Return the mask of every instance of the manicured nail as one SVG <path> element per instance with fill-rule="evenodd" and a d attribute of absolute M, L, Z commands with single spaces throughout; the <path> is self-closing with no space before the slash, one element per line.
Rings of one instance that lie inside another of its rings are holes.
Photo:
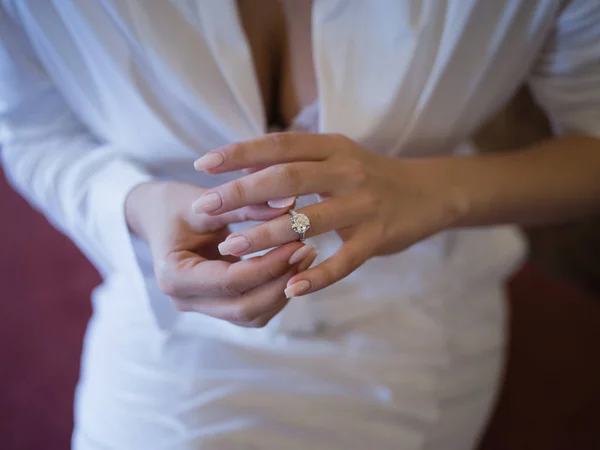
<path fill-rule="evenodd" d="M 222 199 L 218 193 L 211 193 L 201 197 L 192 204 L 193 211 L 199 214 L 213 211 L 221 207 L 222 203 Z"/>
<path fill-rule="evenodd" d="M 267 202 L 270 207 L 278 209 L 285 208 L 289 207 L 293 205 L 296 199 L 295 195 L 294 197 L 283 198 L 283 199 L 270 200 Z"/>
<path fill-rule="evenodd" d="M 218 167 L 223 164 L 225 160 L 224 156 L 220 153 L 216 152 L 209 152 L 194 162 L 194 168 L 198 171 L 214 169 Z"/>
<path fill-rule="evenodd" d="M 313 263 L 317 257 L 319 252 L 315 249 L 313 249 L 309 255 L 302 260 L 298 266 L 298 273 L 300 273 L 308 269 Z"/>
<path fill-rule="evenodd" d="M 285 289 L 284 293 L 288 299 L 294 297 L 301 295 L 309 290 L 311 286 L 309 281 L 303 280 L 295 283 Z"/>
<path fill-rule="evenodd" d="M 315 248 L 307 244 L 305 244 L 293 253 L 290 258 L 288 262 L 291 266 L 299 262 L 309 255 L 311 251 L 311 250 Z"/>
<path fill-rule="evenodd" d="M 222 242 L 218 245 L 219 252 L 223 255 L 231 255 L 240 253 L 245 251 L 250 248 L 250 243 L 248 239 L 244 236 L 236 236 L 236 237 L 229 239 Z"/>

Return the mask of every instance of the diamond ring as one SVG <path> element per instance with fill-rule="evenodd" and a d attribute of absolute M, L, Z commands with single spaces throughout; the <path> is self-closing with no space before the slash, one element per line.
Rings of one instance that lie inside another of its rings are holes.
<path fill-rule="evenodd" d="M 289 212 L 291 216 L 291 226 L 294 232 L 300 235 L 300 240 L 303 241 L 305 240 L 305 233 L 309 230 L 311 226 L 309 218 L 305 214 L 299 213 L 291 209 Z"/>

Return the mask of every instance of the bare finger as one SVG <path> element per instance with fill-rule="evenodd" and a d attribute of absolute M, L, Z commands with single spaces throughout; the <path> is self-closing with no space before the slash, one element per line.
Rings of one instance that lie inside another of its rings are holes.
<path fill-rule="evenodd" d="M 360 239 L 356 237 L 351 240 L 343 244 L 341 248 L 332 256 L 314 267 L 293 277 L 288 283 L 285 294 L 288 298 L 305 295 L 311 293 L 321 290 L 346 277 L 363 264 L 369 257 L 368 243 L 364 242 Z"/>
<path fill-rule="evenodd" d="M 268 221 L 287 213 L 293 204 L 293 200 L 288 206 L 284 205 L 280 206 L 276 204 L 272 206 L 265 203 L 262 204 L 244 207 L 238 209 L 214 216 L 210 216 L 201 214 L 192 214 L 191 222 L 192 221 L 205 229 L 209 231 L 214 231 L 234 223 L 241 223 L 249 221 L 259 221 L 261 222 Z"/>
<path fill-rule="evenodd" d="M 211 173 L 219 173 L 255 167 L 263 167 L 283 163 L 297 161 L 323 161 L 335 151 L 337 141 L 333 135 L 292 132 L 273 133 L 250 140 L 234 143 L 209 152 L 199 159 L 195 161 L 194 166 L 197 170 L 205 170 Z"/>
<path fill-rule="evenodd" d="M 296 273 L 295 269 L 267 283 L 245 293 L 241 296 L 236 298 L 227 297 L 219 298 L 206 298 L 190 299 L 189 304 L 191 310 L 246 327 L 258 327 L 263 326 L 286 305 L 288 301 L 283 292 L 287 282 Z"/>
<path fill-rule="evenodd" d="M 199 257 L 196 253 L 189 251 L 176 252 L 169 254 L 165 260 L 157 265 L 156 272 L 160 289 L 171 297 L 183 298 L 188 297 L 207 297 L 240 296 L 245 292 L 270 281 L 280 276 L 290 269 L 289 259 L 303 244 L 295 242 L 277 248 L 263 255 L 233 263 L 219 260 L 207 260 Z"/>
<path fill-rule="evenodd" d="M 228 236 L 226 240 L 219 244 L 219 252 L 223 255 L 232 255 L 239 256 L 263 250 L 298 240 L 300 236 L 292 228 L 290 215 L 286 214 Z M 305 214 L 309 219 L 311 228 L 304 234 L 307 238 L 331 231 L 341 229 L 358 222 L 368 216 L 372 205 L 364 204 L 355 196 L 349 194 L 342 196 L 336 197 L 300 209 L 295 212 Z"/>

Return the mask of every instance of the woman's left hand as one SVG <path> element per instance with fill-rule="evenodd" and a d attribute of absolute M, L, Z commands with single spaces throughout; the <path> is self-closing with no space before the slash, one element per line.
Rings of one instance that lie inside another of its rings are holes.
<path fill-rule="evenodd" d="M 196 169 L 215 174 L 243 169 L 262 169 L 208 191 L 192 205 L 197 213 L 220 214 L 249 205 L 265 203 L 271 200 L 316 193 L 324 200 L 296 211 L 308 215 L 311 226 L 305 236 L 309 237 L 336 230 L 344 243 L 335 254 L 316 266 L 296 275 L 288 281 L 287 297 L 302 295 L 322 289 L 347 276 L 371 257 L 398 252 L 419 241 L 454 224 L 459 220 L 466 205 L 460 193 L 437 180 L 444 166 L 434 159 L 403 159 L 386 157 L 367 150 L 348 138 L 338 135 L 295 133 L 278 133 L 243 142 L 232 144 L 208 153 L 195 163 Z M 290 215 L 285 215 L 229 236 L 219 247 L 220 253 L 241 256 L 297 240 L 300 236 L 291 229 Z"/>

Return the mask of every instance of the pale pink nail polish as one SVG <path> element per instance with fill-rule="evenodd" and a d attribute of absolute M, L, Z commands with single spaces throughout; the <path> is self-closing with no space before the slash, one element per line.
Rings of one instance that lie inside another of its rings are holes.
<path fill-rule="evenodd" d="M 301 295 L 305 293 L 309 290 L 311 286 L 310 282 L 306 280 L 302 280 L 297 282 L 286 288 L 284 292 L 287 298 L 290 298 Z"/>
<path fill-rule="evenodd" d="M 250 248 L 250 243 L 248 239 L 244 236 L 237 236 L 230 239 L 224 241 L 218 245 L 219 252 L 223 255 L 231 255 L 240 253 L 245 251 Z"/>
<path fill-rule="evenodd" d="M 212 193 L 202 196 L 192 204 L 192 208 L 194 212 L 199 213 L 204 213 L 213 211 L 217 209 L 222 206 L 222 201 L 221 196 L 217 193 Z"/>
<path fill-rule="evenodd" d="M 295 264 L 299 262 L 309 255 L 309 254 L 314 247 L 313 247 L 309 245 L 304 245 L 301 247 L 292 254 L 288 262 L 291 265 Z"/>
<path fill-rule="evenodd" d="M 317 249 L 313 249 L 309 255 L 302 260 L 298 266 L 298 273 L 300 273 L 308 269 L 313 263 L 316 259 L 318 255 Z"/>
<path fill-rule="evenodd" d="M 209 152 L 194 162 L 194 167 L 196 171 L 208 170 L 216 168 L 223 164 L 225 160 L 224 156 L 220 153 L 216 152 Z"/>
<path fill-rule="evenodd" d="M 278 209 L 285 208 L 289 207 L 293 205 L 296 199 L 296 197 L 290 197 L 286 198 L 273 200 L 270 200 L 266 203 L 272 208 Z"/>

